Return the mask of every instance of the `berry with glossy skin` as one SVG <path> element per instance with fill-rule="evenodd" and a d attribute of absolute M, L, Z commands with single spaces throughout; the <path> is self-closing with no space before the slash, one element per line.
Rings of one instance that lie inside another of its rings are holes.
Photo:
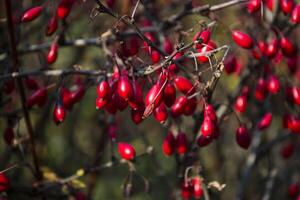
<path fill-rule="evenodd" d="M 255 98 L 259 101 L 264 101 L 268 94 L 267 86 L 266 81 L 262 78 L 261 77 L 258 81 L 258 82 L 255 89 Z"/>
<path fill-rule="evenodd" d="M 197 49 L 198 53 L 206 53 L 215 49 L 217 46 L 211 39 L 208 43 L 203 45 L 203 47 Z M 197 59 L 201 62 L 205 63 L 209 61 L 208 57 L 205 55 L 200 55 L 202 56 L 198 56 Z"/>
<path fill-rule="evenodd" d="M 166 53 L 170 55 L 173 51 L 174 50 L 172 42 L 167 38 L 166 37 L 163 43 L 163 48 Z"/>
<path fill-rule="evenodd" d="M 176 143 L 175 137 L 174 136 L 172 132 L 169 132 L 165 138 L 164 139 L 162 145 L 162 150 L 164 154 L 164 155 L 169 156 L 173 154 L 175 149 Z"/>
<path fill-rule="evenodd" d="M 167 84 L 166 85 L 164 89 L 163 96 L 163 98 L 164 102 L 167 107 L 171 107 L 174 103 L 176 99 L 176 91 L 175 87 L 173 83 L 169 83 Z"/>
<path fill-rule="evenodd" d="M 130 107 L 134 109 L 138 109 L 140 106 L 144 107 L 143 94 L 143 92 L 140 84 L 137 80 L 133 80 L 132 84 L 133 88 L 133 95 L 131 99 L 129 99 L 128 103 Z"/>
<path fill-rule="evenodd" d="M 190 81 L 190 80 L 182 76 L 176 76 L 178 77 L 174 78 L 174 83 L 177 89 L 184 94 L 193 94 L 195 90 L 194 89 L 193 85 Z"/>
<path fill-rule="evenodd" d="M 294 115 L 289 114 L 285 114 L 283 117 L 283 126 L 288 129 L 293 133 L 295 134 L 300 133 L 300 118 Z"/>
<path fill-rule="evenodd" d="M 14 136 L 14 131 L 12 127 L 8 126 L 4 131 L 4 136 L 3 134 L 4 140 L 5 141 L 7 145 L 12 145 L 14 140 L 15 134 Z"/>
<path fill-rule="evenodd" d="M 46 103 L 47 99 L 47 88 L 41 88 L 37 90 L 32 94 L 32 95 L 28 97 L 26 103 L 28 108 L 33 107 L 31 106 L 38 104 L 36 105 L 42 106 Z"/>
<path fill-rule="evenodd" d="M 179 132 L 176 138 L 176 149 L 178 154 L 185 154 L 187 150 L 187 146 L 188 144 L 187 139 L 185 133 Z"/>
<path fill-rule="evenodd" d="M 295 86 L 291 86 L 291 87 L 286 88 L 286 98 L 291 102 L 299 106 L 300 104 L 300 88 Z"/>
<path fill-rule="evenodd" d="M 291 183 L 293 184 L 289 185 L 288 190 L 289 197 L 294 198 L 296 197 L 299 191 L 299 185 L 296 183 Z"/>
<path fill-rule="evenodd" d="M 78 88 L 73 92 L 71 94 L 71 100 L 73 104 L 78 102 L 82 99 L 85 94 L 85 92 L 86 90 L 84 85 L 83 84 L 79 84 Z"/>
<path fill-rule="evenodd" d="M 58 53 L 58 45 L 56 41 L 55 41 L 51 44 L 50 49 L 47 55 L 47 62 L 50 64 L 54 63 L 57 59 Z"/>
<path fill-rule="evenodd" d="M 76 0 L 61 0 L 58 6 L 56 11 L 57 13 L 57 15 L 60 19 L 65 20 L 68 16 L 70 13 L 72 7 L 75 1 Z"/>
<path fill-rule="evenodd" d="M 64 87 L 61 87 L 60 90 L 60 96 L 62 97 L 60 97 L 63 103 L 62 103 L 67 110 L 71 110 L 71 109 L 73 105 L 72 99 L 71 97 L 72 93 L 69 91 L 70 90 Z"/>
<path fill-rule="evenodd" d="M 24 22 L 30 22 L 34 20 L 40 16 L 42 9 L 43 11 L 43 6 L 38 6 L 31 8 L 26 11 L 22 16 L 21 21 Z"/>
<path fill-rule="evenodd" d="M 255 12 L 260 10 L 261 6 L 261 0 L 250 0 L 247 5 L 247 9 L 250 14 L 254 13 Z"/>
<path fill-rule="evenodd" d="M 184 115 L 188 116 L 193 114 L 195 111 L 197 107 L 197 99 L 198 98 L 194 97 L 190 99 L 189 98 L 184 109 Z"/>
<path fill-rule="evenodd" d="M 189 200 L 192 195 L 193 188 L 191 183 L 187 181 L 184 181 L 181 186 L 181 196 L 183 200 Z"/>
<path fill-rule="evenodd" d="M 198 176 L 197 176 L 193 178 L 192 181 L 192 186 L 193 188 L 192 193 L 194 198 L 197 199 L 201 199 L 201 198 L 203 195 L 202 182 L 200 177 Z"/>
<path fill-rule="evenodd" d="M 203 44 L 207 44 L 209 42 L 211 35 L 211 31 L 208 29 L 204 29 L 203 31 L 199 32 L 196 33 L 193 38 L 193 41 L 197 41 L 195 40 L 199 39 L 203 42 L 196 44 L 196 49 L 202 48 L 203 46 Z"/>
<path fill-rule="evenodd" d="M 280 83 L 278 77 L 274 75 L 272 75 L 268 77 L 267 82 L 267 87 L 268 91 L 272 94 L 277 94 L 279 92 L 280 88 Z"/>
<path fill-rule="evenodd" d="M 235 56 L 231 55 L 232 56 L 228 56 L 224 62 L 224 69 L 227 74 L 232 74 L 230 73 L 236 72 L 236 71 L 238 67 L 238 62 Z"/>
<path fill-rule="evenodd" d="M 216 123 L 217 121 L 217 116 L 214 108 L 212 104 L 206 104 L 204 108 L 204 118 L 208 117 L 213 123 Z"/>
<path fill-rule="evenodd" d="M 136 124 L 140 124 L 143 120 L 143 116 L 144 110 L 145 110 L 143 106 L 139 106 L 141 107 L 138 107 L 138 109 L 131 109 L 131 117 L 132 121 Z"/>
<path fill-rule="evenodd" d="M 58 26 L 58 20 L 56 16 L 52 16 L 47 25 L 46 30 L 46 36 L 50 36 L 57 30 Z"/>
<path fill-rule="evenodd" d="M 10 187 L 10 182 L 8 178 L 4 173 L 0 173 L 0 192 L 2 192 L 8 190 Z"/>
<path fill-rule="evenodd" d="M 279 3 L 280 3 L 280 7 L 283 13 L 287 15 L 287 14 L 291 14 L 292 10 L 293 12 L 294 4 L 294 0 L 280 0 Z"/>
<path fill-rule="evenodd" d="M 267 57 L 270 58 L 274 58 L 276 55 L 278 51 L 279 47 L 279 41 L 277 39 L 273 39 L 267 46 L 266 53 Z"/>
<path fill-rule="evenodd" d="M 200 129 L 201 133 L 202 136 L 207 137 L 213 137 L 214 132 L 215 128 L 215 126 L 210 117 L 204 117 L 204 119 Z"/>
<path fill-rule="evenodd" d="M 247 34 L 241 31 L 235 30 L 233 31 L 232 32 L 232 37 L 235 43 L 239 46 L 246 49 L 251 49 L 253 47 L 254 43 L 252 38 Z"/>
<path fill-rule="evenodd" d="M 105 107 L 108 102 L 108 100 L 106 99 L 97 97 L 96 100 L 96 109 L 98 109 L 98 110 L 104 107 Z"/>
<path fill-rule="evenodd" d="M 172 104 L 171 111 L 171 115 L 175 118 L 179 116 L 183 113 L 188 102 L 188 98 L 187 100 L 186 96 L 181 96 L 179 97 L 178 97 L 173 105 Z"/>
<path fill-rule="evenodd" d="M 272 113 L 268 112 L 269 113 L 266 113 L 258 123 L 258 126 L 257 126 L 259 130 L 263 130 L 269 127 L 272 121 L 273 116 Z"/>
<path fill-rule="evenodd" d="M 109 84 L 107 80 L 106 79 L 102 81 L 97 85 L 97 87 L 96 92 L 97 90 L 97 96 L 100 98 L 109 99 L 111 94 L 111 89 Z"/>
<path fill-rule="evenodd" d="M 208 145 L 213 141 L 213 137 L 205 137 L 202 135 L 200 135 L 197 139 L 197 143 L 199 147 L 204 147 Z"/>
<path fill-rule="evenodd" d="M 292 23 L 296 24 L 300 22 L 300 4 L 297 4 L 294 8 L 291 15 L 291 19 L 290 19 Z"/>
<path fill-rule="evenodd" d="M 282 52 L 285 56 L 290 56 L 288 57 L 294 56 L 297 51 L 296 52 L 296 48 L 292 42 L 286 37 L 282 37 L 280 41 L 280 45 Z"/>
<path fill-rule="evenodd" d="M 53 119 L 55 124 L 58 125 L 64 121 L 66 115 L 66 111 L 63 105 L 60 104 L 62 103 L 57 102 L 54 108 L 53 115 Z"/>
<path fill-rule="evenodd" d="M 157 83 L 158 84 L 154 84 L 150 90 L 148 92 L 145 97 L 145 104 L 146 108 L 148 106 L 153 106 L 153 108 L 154 108 L 158 107 L 163 99 L 163 92 L 162 85 Z"/>
<path fill-rule="evenodd" d="M 135 159 L 135 157 L 136 153 L 134 147 L 130 144 L 122 142 L 119 142 L 118 145 L 118 151 L 122 159 L 123 159 L 131 161 Z"/>
<path fill-rule="evenodd" d="M 251 136 L 247 129 L 245 125 L 243 125 L 243 124 L 239 126 L 236 131 L 236 140 L 239 146 L 245 149 L 248 149 L 250 145 L 251 141 Z"/>
<path fill-rule="evenodd" d="M 154 113 L 154 117 L 158 122 L 163 123 L 167 120 L 168 116 L 168 112 L 166 107 L 164 103 L 163 102 L 154 110 L 153 115 Z"/>
<path fill-rule="evenodd" d="M 244 113 L 246 111 L 248 100 L 246 96 L 247 95 L 241 95 L 239 96 L 238 96 L 235 102 L 234 106 L 235 110 L 241 113 Z"/>
<path fill-rule="evenodd" d="M 133 88 L 131 82 L 128 77 L 129 76 L 122 75 L 124 76 L 121 76 L 118 82 L 118 92 L 119 96 L 123 98 L 123 99 L 127 101 L 128 100 L 133 96 Z"/>

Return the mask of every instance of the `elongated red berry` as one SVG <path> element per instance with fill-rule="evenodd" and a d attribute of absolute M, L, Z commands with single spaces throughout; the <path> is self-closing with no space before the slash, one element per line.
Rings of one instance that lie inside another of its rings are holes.
<path fill-rule="evenodd" d="M 85 94 L 86 90 L 84 85 L 82 84 L 80 84 L 75 91 L 71 93 L 71 100 L 73 104 L 78 102 L 82 99 Z"/>
<path fill-rule="evenodd" d="M 161 102 L 163 98 L 163 90 L 162 85 L 158 84 L 154 84 L 150 90 L 148 92 L 145 97 L 145 104 L 146 108 L 148 106 L 153 106 L 153 108 L 154 108 L 158 107 Z"/>
<path fill-rule="evenodd" d="M 267 86 L 266 81 L 262 78 L 261 77 L 258 81 L 258 82 L 255 89 L 255 98 L 259 101 L 264 101 L 268 94 Z"/>
<path fill-rule="evenodd" d="M 108 102 L 108 100 L 103 98 L 97 97 L 96 100 L 96 109 L 98 109 L 98 110 L 105 107 Z"/>
<path fill-rule="evenodd" d="M 247 9 L 250 14 L 254 13 L 255 12 L 260 10 L 261 6 L 261 0 L 249 0 L 248 4 L 247 5 Z"/>
<path fill-rule="evenodd" d="M 181 186 L 181 196 L 183 200 L 189 200 L 191 198 L 193 189 L 192 185 L 190 181 L 184 181 Z"/>
<path fill-rule="evenodd" d="M 286 37 L 282 37 L 280 41 L 280 45 L 282 52 L 285 56 L 290 56 L 288 57 L 294 56 L 296 52 L 296 48 L 292 42 Z"/>
<path fill-rule="evenodd" d="M 166 85 L 164 89 L 163 96 L 163 98 L 164 102 L 167 107 L 171 107 L 174 103 L 176 99 L 176 91 L 175 87 L 173 83 L 169 83 L 167 84 Z"/>
<path fill-rule="evenodd" d="M 57 15 L 60 19 L 65 20 L 66 18 L 69 14 L 75 1 L 73 0 L 61 0 L 57 8 Z"/>
<path fill-rule="evenodd" d="M 118 82 L 118 92 L 119 96 L 123 98 L 123 99 L 127 101 L 128 100 L 133 96 L 133 88 L 131 82 L 128 77 L 129 76 L 122 75 L 124 76 L 121 76 Z"/>
<path fill-rule="evenodd" d="M 280 87 L 280 83 L 278 77 L 274 75 L 272 75 L 268 77 L 267 82 L 267 87 L 268 91 L 272 94 L 275 94 L 279 92 Z"/>
<path fill-rule="evenodd" d="M 289 129 L 292 133 L 296 133 L 294 134 L 300 133 L 300 118 L 294 115 L 289 114 L 285 114 L 283 117 L 283 125 L 284 127 Z"/>
<path fill-rule="evenodd" d="M 247 49 L 248 49 L 252 48 L 254 43 L 252 37 L 247 34 L 241 31 L 235 30 L 233 31 L 232 32 L 232 37 L 235 43 L 241 47 Z"/>
<path fill-rule="evenodd" d="M 121 98 L 117 92 L 113 97 L 113 102 L 114 106 L 116 106 L 118 110 L 122 111 L 126 109 L 128 105 L 128 102 L 124 99 L 122 97 Z"/>
<path fill-rule="evenodd" d="M 131 112 L 131 117 L 132 121 L 136 124 L 140 124 L 143 120 L 143 116 L 144 110 L 145 110 L 143 106 L 141 106 L 136 109 L 132 109 Z"/>
<path fill-rule="evenodd" d="M 151 57 L 153 64 L 155 64 L 159 62 L 160 60 L 160 53 L 158 51 L 154 50 L 151 52 Z"/>
<path fill-rule="evenodd" d="M 196 49 L 202 48 L 203 46 L 203 44 L 207 44 L 209 42 L 211 35 L 211 31 L 208 29 L 204 29 L 203 31 L 199 32 L 196 33 L 193 38 L 193 41 L 197 41 L 195 40 L 199 39 L 202 41 L 198 44 L 196 44 Z"/>
<path fill-rule="evenodd" d="M 239 96 L 238 96 L 235 102 L 234 106 L 235 110 L 241 113 L 245 112 L 247 107 L 248 100 L 246 96 L 245 95 L 241 95 Z"/>
<path fill-rule="evenodd" d="M 250 145 L 251 141 L 251 136 L 247 129 L 245 125 L 244 126 L 243 124 L 239 126 L 236 131 L 236 140 L 238 144 L 238 145 L 245 149 L 248 149 Z"/>
<path fill-rule="evenodd" d="M 192 83 L 191 84 L 190 80 L 182 76 L 176 76 L 178 77 L 174 78 L 174 83 L 177 89 L 184 94 L 193 94 L 195 90 Z"/>
<path fill-rule="evenodd" d="M 10 187 L 10 182 L 8 178 L 4 173 L 0 173 L 0 192 L 2 192 L 8 190 Z"/>
<path fill-rule="evenodd" d="M 12 127 L 9 126 L 5 128 L 3 136 L 4 140 L 5 141 L 7 145 L 12 145 L 13 143 L 14 138 L 15 136 L 14 131 Z"/>
<path fill-rule="evenodd" d="M 26 103 L 28 108 L 33 107 L 31 106 L 38 104 L 36 105 L 42 106 L 46 103 L 47 97 L 47 89 L 45 88 L 41 88 L 37 90 L 30 96 L 29 96 Z"/>
<path fill-rule="evenodd" d="M 58 20 L 56 16 L 52 16 L 49 21 L 46 28 L 46 36 L 50 36 L 57 30 L 58 26 Z"/>
<path fill-rule="evenodd" d="M 238 67 L 238 63 L 236 57 L 232 55 L 231 55 L 227 57 L 224 62 L 224 69 L 227 74 L 230 74 L 236 71 Z"/>
<path fill-rule="evenodd" d="M 287 14 L 291 14 L 292 10 L 293 12 L 294 5 L 294 3 L 295 5 L 294 0 L 280 0 L 279 3 L 280 3 L 280 7 L 283 13 L 287 15 Z"/>
<path fill-rule="evenodd" d="M 141 106 L 144 107 L 143 94 L 143 92 L 140 84 L 137 80 L 133 80 L 132 84 L 133 88 L 133 94 L 132 98 L 130 98 L 128 102 L 129 106 L 133 109 L 137 109 Z"/>
<path fill-rule="evenodd" d="M 200 129 L 201 133 L 201 135 L 203 135 L 205 137 L 213 137 L 215 126 L 211 119 L 209 118 L 211 117 L 205 117 L 202 124 Z"/>
<path fill-rule="evenodd" d="M 174 118 L 178 117 L 179 116 L 184 113 L 185 107 L 188 101 L 187 97 L 185 96 L 181 96 L 177 98 L 175 102 L 172 106 L 171 109 L 171 113 Z"/>
<path fill-rule="evenodd" d="M 218 46 L 211 40 L 206 44 L 204 44 L 202 48 L 197 49 L 198 53 L 207 53 L 215 49 Z M 209 61 L 208 56 L 210 55 L 200 55 L 202 56 L 198 56 L 197 59 L 201 62 L 205 63 Z"/>
<path fill-rule="evenodd" d="M 192 181 L 193 190 L 192 191 L 193 197 L 196 199 L 201 199 L 203 195 L 202 182 L 200 176 L 197 176 L 193 178 Z"/>
<path fill-rule="evenodd" d="M 102 80 L 97 86 L 97 90 L 96 88 L 97 94 L 97 96 L 100 98 L 109 99 L 111 94 L 111 89 L 109 84 L 107 80 L 105 79 L 106 80 Z"/>
<path fill-rule="evenodd" d="M 130 144 L 122 142 L 119 142 L 118 145 L 118 151 L 122 159 L 128 160 L 130 161 L 134 160 L 136 153 L 134 147 Z"/>
<path fill-rule="evenodd" d="M 297 105 L 300 105 L 300 88 L 295 86 L 290 86 L 292 87 L 287 87 L 286 90 L 286 98 L 291 102 Z"/>
<path fill-rule="evenodd" d="M 267 46 L 266 53 L 267 57 L 270 58 L 274 58 L 276 55 L 278 51 L 279 47 L 279 41 L 277 39 L 273 39 Z"/>
<path fill-rule="evenodd" d="M 163 123 L 167 120 L 168 116 L 168 112 L 166 107 L 164 103 L 163 102 L 154 110 L 153 115 L 154 113 L 154 117 L 158 122 Z"/>
<path fill-rule="evenodd" d="M 169 156 L 173 154 L 175 150 L 175 147 L 176 143 L 175 138 L 172 132 L 169 132 L 165 138 L 164 139 L 162 145 L 162 150 L 164 154 L 164 155 Z"/>
<path fill-rule="evenodd" d="M 300 22 L 300 4 L 297 4 L 294 8 L 291 15 L 291 19 L 290 19 L 292 23 L 296 24 Z"/>
<path fill-rule="evenodd" d="M 288 190 L 288 194 L 290 198 L 294 198 L 297 197 L 299 190 L 299 185 L 296 183 L 291 183 L 293 184 L 289 185 Z"/>
<path fill-rule="evenodd" d="M 40 16 L 42 9 L 43 11 L 43 6 L 37 6 L 32 8 L 31 8 L 26 11 L 22 16 L 21 21 L 24 22 L 29 22 L 34 20 L 38 17 Z"/>
<path fill-rule="evenodd" d="M 263 130 L 269 127 L 272 121 L 273 116 L 272 113 L 268 113 L 270 112 L 266 113 L 258 123 L 258 126 L 257 126 L 259 130 Z"/>
<path fill-rule="evenodd" d="M 202 135 L 200 135 L 197 140 L 197 143 L 199 147 L 204 147 L 208 145 L 213 141 L 213 137 L 206 137 Z"/>
<path fill-rule="evenodd" d="M 50 64 L 54 63 L 56 61 L 58 54 L 58 45 L 56 41 L 55 41 L 51 44 L 50 49 L 47 56 L 47 62 Z"/>
<path fill-rule="evenodd" d="M 185 154 L 187 150 L 187 142 L 188 144 L 187 139 L 185 133 L 179 132 L 176 138 L 176 149 L 178 154 Z"/>
<path fill-rule="evenodd" d="M 64 107 L 61 103 L 57 102 L 54 108 L 53 115 L 53 119 L 55 124 L 57 125 L 63 122 L 65 118 L 66 114 L 65 108 Z"/>
<path fill-rule="evenodd" d="M 184 111 L 184 115 L 188 116 L 193 114 L 195 111 L 197 107 L 197 99 L 198 98 L 194 97 L 189 99 L 188 100 L 185 106 Z"/>
<path fill-rule="evenodd" d="M 206 104 L 204 108 L 204 118 L 208 117 L 213 123 L 217 122 L 217 116 L 214 108 L 212 104 Z"/>

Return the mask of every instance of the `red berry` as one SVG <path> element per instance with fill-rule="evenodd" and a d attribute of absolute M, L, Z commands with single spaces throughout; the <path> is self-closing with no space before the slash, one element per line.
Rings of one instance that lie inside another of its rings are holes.
<path fill-rule="evenodd" d="M 292 133 L 296 133 L 294 134 L 300 133 L 300 118 L 299 118 L 296 116 L 288 114 L 285 114 L 283 117 L 283 125 L 284 127 L 289 129 Z"/>
<path fill-rule="evenodd" d="M 176 99 L 176 92 L 174 84 L 170 83 L 166 84 L 166 85 L 164 89 L 163 98 L 163 99 L 166 106 L 171 107 L 174 103 Z"/>
<path fill-rule="evenodd" d="M 273 11 L 274 5 L 274 0 L 265 0 L 265 4 L 267 8 L 271 11 Z"/>
<path fill-rule="evenodd" d="M 281 152 L 281 156 L 285 159 L 287 159 L 291 157 L 294 152 L 294 148 L 295 150 L 293 143 L 290 142 L 288 143 L 282 147 Z"/>
<path fill-rule="evenodd" d="M 241 125 L 237 128 L 236 133 L 236 140 L 239 145 L 240 146 L 245 149 L 248 149 L 250 145 L 251 141 L 251 136 L 248 131 L 245 125 Z"/>
<path fill-rule="evenodd" d="M 50 64 L 54 63 L 56 61 L 58 53 L 58 45 L 56 41 L 55 41 L 51 44 L 50 48 L 50 52 L 49 50 L 47 57 L 47 62 Z"/>
<path fill-rule="evenodd" d="M 299 191 L 299 185 L 296 183 L 292 183 L 294 184 L 289 185 L 288 191 L 289 197 L 294 198 L 296 197 Z"/>
<path fill-rule="evenodd" d="M 300 105 L 300 88 L 295 86 L 291 86 L 293 87 L 288 87 L 286 90 L 286 96 L 289 101 L 297 105 Z"/>
<path fill-rule="evenodd" d="M 193 94 L 195 90 L 194 89 L 193 84 L 189 81 L 190 80 L 182 76 L 176 76 L 178 77 L 174 78 L 174 83 L 177 89 L 184 94 L 186 95 L 190 94 L 189 95 Z"/>
<path fill-rule="evenodd" d="M 160 106 L 159 106 L 155 109 L 153 115 L 154 113 L 154 117 L 158 122 L 163 123 L 167 120 L 168 116 L 168 112 L 166 107 L 164 103 L 161 103 Z"/>
<path fill-rule="evenodd" d="M 58 102 L 58 104 L 57 102 L 54 108 L 53 115 L 53 119 L 56 125 L 60 124 L 61 123 L 62 123 L 65 118 L 66 114 L 65 108 Z"/>
<path fill-rule="evenodd" d="M 175 147 L 176 143 L 174 142 L 176 142 L 174 136 L 172 132 L 169 132 L 165 138 L 164 139 L 162 144 L 162 148 L 164 155 L 169 156 L 173 154 Z"/>
<path fill-rule="evenodd" d="M 127 101 L 128 100 L 133 96 L 133 88 L 131 83 L 128 77 L 129 76 L 122 75 L 119 80 L 118 83 L 118 92 L 119 96 L 123 98 L 123 99 Z"/>
<path fill-rule="evenodd" d="M 215 112 L 214 107 L 210 104 L 206 104 L 204 108 L 204 118 L 208 117 L 213 123 L 217 122 L 217 116 Z"/>
<path fill-rule="evenodd" d="M 130 39 L 130 45 L 129 49 L 130 53 L 130 56 L 133 56 L 137 54 L 139 50 L 139 46 L 138 39 L 135 37 L 134 37 Z"/>
<path fill-rule="evenodd" d="M 262 78 L 261 77 L 258 81 L 258 82 L 255 89 L 255 98 L 259 101 L 264 101 L 267 96 L 268 93 L 266 81 Z"/>
<path fill-rule="evenodd" d="M 104 107 L 105 107 L 105 106 L 108 102 L 108 100 L 106 99 L 97 97 L 96 100 L 96 109 L 100 109 Z"/>
<path fill-rule="evenodd" d="M 151 57 L 153 64 L 155 64 L 159 62 L 160 60 L 160 53 L 157 51 L 155 50 L 151 52 Z"/>
<path fill-rule="evenodd" d="M 106 79 L 102 81 L 97 85 L 97 96 L 100 98 L 109 99 L 111 94 L 111 89 L 109 84 L 107 80 Z"/>
<path fill-rule="evenodd" d="M 66 109 L 71 110 L 71 109 L 73 105 L 72 98 L 71 99 L 72 94 L 67 88 L 63 87 L 60 89 L 60 93 L 63 104 Z"/>
<path fill-rule="evenodd" d="M 197 143 L 199 147 L 203 147 L 208 145 L 213 141 L 213 137 L 206 137 L 202 135 L 200 135 L 197 140 Z"/>
<path fill-rule="evenodd" d="M 196 33 L 193 38 L 193 41 L 197 41 L 195 40 L 200 39 L 201 41 L 202 42 L 196 45 L 196 49 L 202 48 L 203 46 L 203 44 L 207 44 L 209 42 L 211 35 L 211 31 L 209 29 L 205 29 L 205 30 Z"/>
<path fill-rule="evenodd" d="M 261 0 L 249 0 L 248 4 L 247 5 L 247 9 L 250 14 L 254 13 L 255 12 L 260 10 L 261 6 Z"/>
<path fill-rule="evenodd" d="M 29 97 L 28 98 L 26 104 L 27 102 L 27 107 L 29 108 L 36 104 L 40 106 L 42 106 L 46 103 L 47 97 L 47 88 L 42 88 L 37 90 Z"/>
<path fill-rule="evenodd" d="M 228 56 L 224 62 L 224 69 L 227 74 L 230 74 L 236 71 L 238 66 L 237 67 L 238 63 L 238 62 L 235 56 L 231 55 L 232 56 Z"/>
<path fill-rule="evenodd" d="M 115 0 L 106 0 L 106 4 L 110 9 L 114 9 L 113 8 L 115 4 Z"/>
<path fill-rule="evenodd" d="M 71 98 L 72 104 L 79 102 L 83 97 L 85 94 L 85 90 L 86 92 L 85 86 L 82 84 L 80 84 L 77 89 L 73 92 L 71 94 Z"/>
<path fill-rule="evenodd" d="M 267 45 L 266 54 L 269 58 L 274 58 L 276 55 L 278 51 L 279 43 L 277 39 L 274 39 L 271 41 L 272 42 Z"/>
<path fill-rule="evenodd" d="M 263 130 L 269 127 L 272 121 L 273 116 L 272 113 L 266 113 L 258 123 L 258 126 L 257 126 L 259 130 Z"/>
<path fill-rule="evenodd" d="M 146 108 L 148 106 L 153 106 L 153 110 L 154 109 L 159 106 L 161 102 L 163 99 L 163 89 L 161 85 L 159 84 L 154 84 L 150 90 L 148 92 L 145 97 L 145 104 Z"/>
<path fill-rule="evenodd" d="M 74 0 L 61 0 L 57 8 L 57 15 L 60 19 L 65 20 L 67 16 L 68 16 L 70 12 L 74 2 L 76 1 Z"/>
<path fill-rule="evenodd" d="M 188 102 L 188 98 L 187 100 L 186 96 L 180 96 L 180 97 L 176 99 L 175 103 L 172 105 L 171 109 L 171 113 L 174 118 L 178 117 L 179 116 L 183 113 Z"/>
<path fill-rule="evenodd" d="M 201 133 L 202 136 L 207 137 L 213 137 L 214 132 L 215 128 L 215 126 L 211 119 L 209 118 L 211 117 L 204 117 L 204 119 L 200 129 Z"/>
<path fill-rule="evenodd" d="M 241 95 L 239 96 L 238 96 L 235 102 L 234 106 L 235 110 L 241 113 L 245 112 L 246 111 L 248 99 L 247 99 L 246 95 Z"/>
<path fill-rule="evenodd" d="M 13 143 L 14 137 L 15 137 L 13 128 L 11 127 L 7 127 L 4 131 L 4 136 L 3 134 L 4 140 L 5 141 L 7 145 L 12 145 Z"/>
<path fill-rule="evenodd" d="M 247 34 L 241 31 L 235 30 L 236 31 L 232 31 L 232 37 L 235 43 L 241 47 L 247 49 L 249 49 L 253 47 L 253 39 Z"/>
<path fill-rule="evenodd" d="M 183 200 L 187 200 L 191 198 L 189 197 L 191 197 L 193 188 L 191 184 L 189 183 L 191 182 L 184 181 L 184 182 L 181 186 L 181 198 L 182 196 Z"/>
<path fill-rule="evenodd" d="M 284 14 L 291 14 L 292 10 L 293 12 L 294 4 L 294 0 L 281 0 L 279 1 L 281 9 Z"/>
<path fill-rule="evenodd" d="M 128 103 L 130 107 L 134 109 L 138 109 L 138 107 L 143 106 L 144 108 L 143 96 L 143 92 L 141 87 L 138 81 L 136 80 L 135 79 L 132 83 L 133 89 L 133 95 L 131 99 L 129 99 Z"/>
<path fill-rule="evenodd" d="M 184 115 L 189 116 L 187 115 L 192 115 L 195 111 L 197 107 L 197 99 L 198 98 L 194 97 L 190 99 L 189 98 L 184 109 Z"/>
<path fill-rule="evenodd" d="M 203 195 L 202 182 L 200 177 L 198 176 L 194 177 L 192 180 L 193 192 L 192 192 L 195 199 L 201 199 L 201 198 Z"/>
<path fill-rule="evenodd" d="M 218 46 L 211 40 L 201 48 L 197 49 L 198 53 L 206 53 L 215 49 Z M 198 56 L 197 59 L 201 62 L 205 63 L 209 61 L 209 60 L 207 56 L 208 55 L 200 55 L 202 56 Z"/>
<path fill-rule="evenodd" d="M 8 190 L 10 187 L 10 182 L 6 175 L 4 173 L 0 173 L 0 192 L 2 192 Z"/>
<path fill-rule="evenodd" d="M 287 38 L 286 37 L 282 37 L 280 41 L 280 45 L 282 52 L 285 56 L 294 56 L 296 52 L 296 48 L 292 42 Z"/>
<path fill-rule="evenodd" d="M 267 87 L 268 91 L 272 94 L 275 94 L 279 92 L 280 87 L 280 83 L 278 77 L 274 75 L 271 75 L 267 80 Z"/>
<path fill-rule="evenodd" d="M 122 159 L 129 160 L 131 161 L 134 160 L 136 153 L 134 148 L 131 144 L 120 142 L 118 144 L 118 151 Z"/>
<path fill-rule="evenodd" d="M 131 118 L 134 123 L 137 124 L 141 123 L 143 120 L 143 116 L 144 110 L 145 110 L 143 106 L 139 106 L 141 107 L 138 107 L 138 109 L 132 109 L 131 112 Z"/>
<path fill-rule="evenodd" d="M 24 22 L 29 22 L 34 20 L 38 17 L 39 17 L 41 12 L 43 8 L 43 6 L 38 6 L 31 8 L 26 11 L 22 16 L 22 17 L 21 21 Z"/>
<path fill-rule="evenodd" d="M 57 30 L 58 26 L 58 21 L 56 16 L 53 16 L 49 21 L 46 28 L 46 36 L 50 36 Z"/>
<path fill-rule="evenodd" d="M 178 154 L 185 154 L 187 150 L 187 139 L 185 134 L 181 132 L 179 132 L 176 138 L 176 149 Z"/>
<path fill-rule="evenodd" d="M 124 99 L 122 97 L 121 98 L 117 92 L 113 97 L 113 101 L 114 107 L 115 105 L 117 109 L 121 111 L 125 110 L 127 108 L 128 104 L 128 102 Z"/>
<path fill-rule="evenodd" d="M 294 8 L 291 15 L 291 22 L 295 24 L 296 24 L 300 22 L 300 4 L 297 4 Z"/>

